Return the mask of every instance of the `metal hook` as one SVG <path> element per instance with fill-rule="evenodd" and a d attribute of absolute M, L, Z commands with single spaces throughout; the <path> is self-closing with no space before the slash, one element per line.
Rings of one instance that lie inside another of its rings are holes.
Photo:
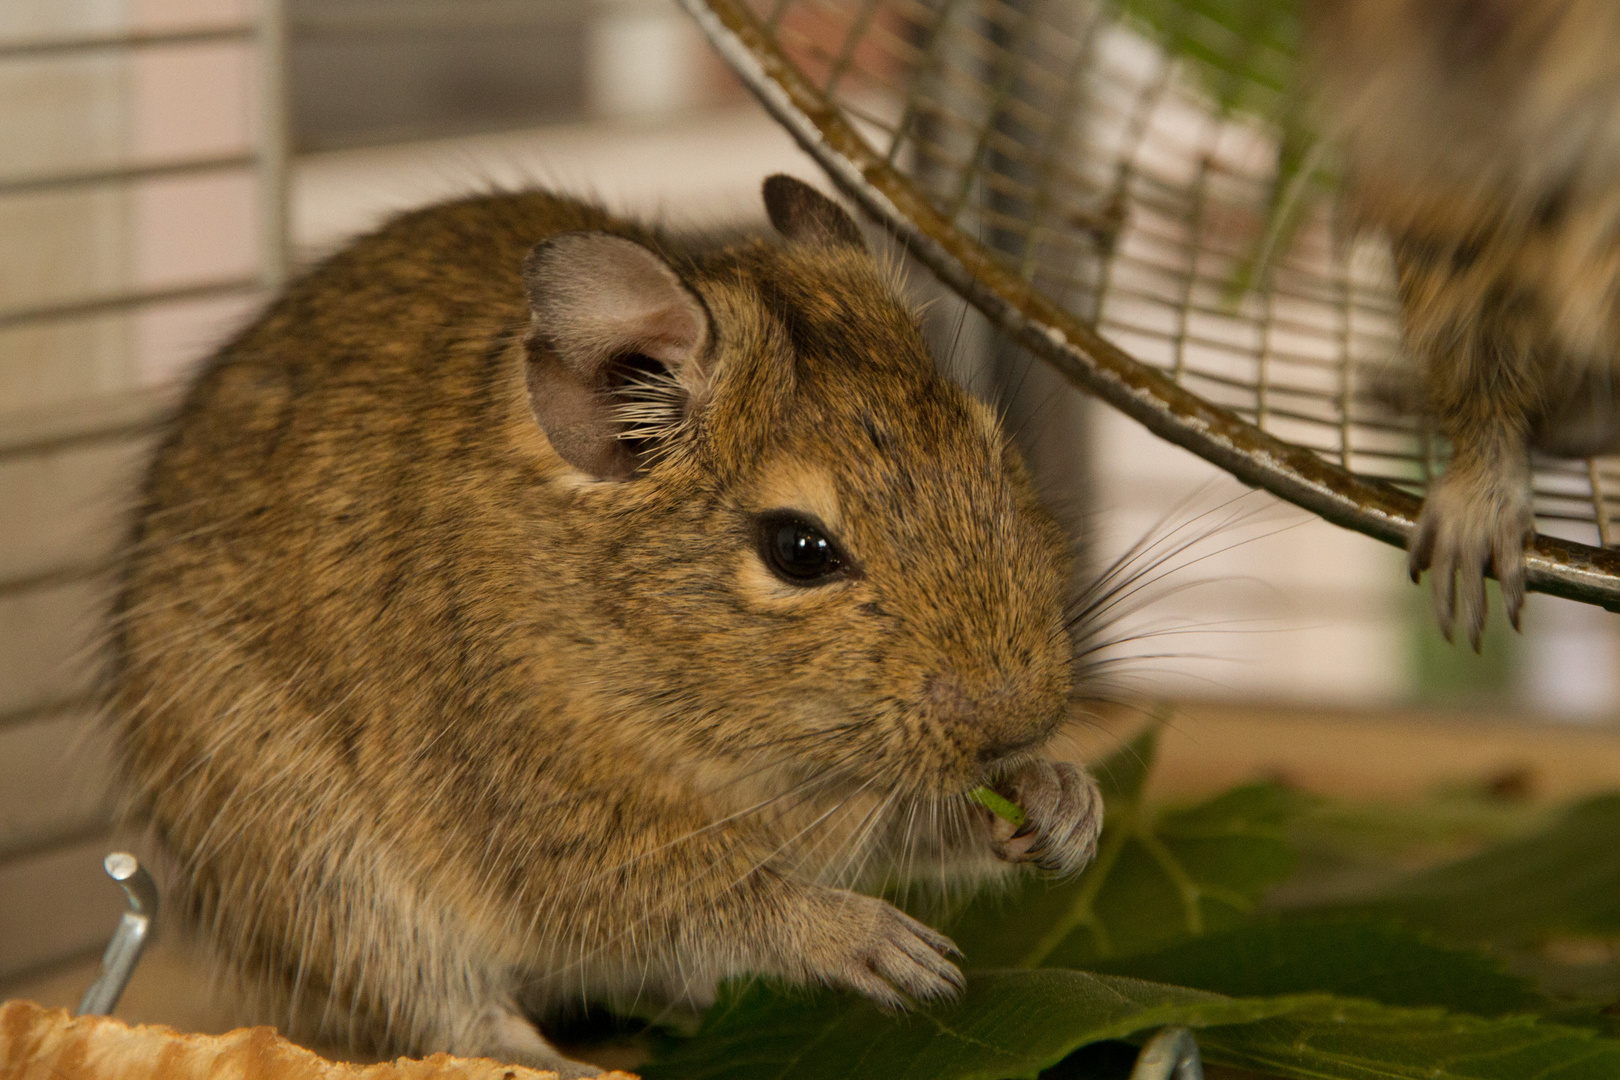
<path fill-rule="evenodd" d="M 102 957 L 101 972 L 85 993 L 77 1009 L 77 1015 L 110 1015 L 122 995 L 154 926 L 158 908 L 158 891 L 151 876 L 131 853 L 115 852 L 106 856 L 103 862 L 105 871 L 124 890 L 128 906 Z"/>
<path fill-rule="evenodd" d="M 1130 1076 L 1131 1080 L 1203 1080 L 1202 1062 L 1196 1041 L 1190 1029 L 1184 1026 L 1174 1026 L 1161 1029 L 1142 1047 Z"/>

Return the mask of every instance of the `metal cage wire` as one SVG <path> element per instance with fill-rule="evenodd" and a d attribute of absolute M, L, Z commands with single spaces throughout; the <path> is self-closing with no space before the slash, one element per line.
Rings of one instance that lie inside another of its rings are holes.
<path fill-rule="evenodd" d="M 1236 286 L 1270 241 L 1280 133 L 1264 121 L 1218 104 L 1207 75 L 1172 57 L 1123 13 L 1120 0 L 681 0 L 740 77 L 847 193 L 885 224 L 931 269 L 1013 337 L 1082 387 L 1235 475 L 1349 528 L 1404 547 L 1427 483 L 1444 465 L 1447 449 L 1426 421 L 1386 405 L 1400 357 L 1393 264 L 1382 239 L 1352 234 L 1330 198 L 1307 203 L 1257 289 Z M 1528 559 L 1528 587 L 1620 610 L 1620 552 L 1608 550 L 1620 491 L 1620 460 L 1537 460 L 1533 479 L 1539 534 Z M 1276 73 L 1223 98 L 1285 94 L 1289 60 L 1274 41 L 1245 39 L 1200 16 L 1197 0 L 1163 0 L 1179 11 L 1183 36 L 1228 80 L 1251 72 Z"/>
<path fill-rule="evenodd" d="M 72 150 L 53 154 L 45 167 L 0 169 L 0 200 L 10 212 L 7 229 L 24 219 L 16 208 L 27 201 L 83 195 L 126 195 L 142 184 L 234 175 L 251 178 L 258 240 L 254 265 L 247 273 L 212 273 L 154 286 L 124 282 L 100 288 L 50 282 L 41 300 L 0 299 L 0 362 L 19 365 L 53 363 L 59 353 L 20 341 L 21 335 L 115 322 L 121 331 L 134 319 L 187 303 L 224 298 L 258 299 L 274 293 L 288 274 L 286 95 L 284 81 L 285 24 L 279 0 L 261 0 L 253 14 L 226 22 L 61 31 L 38 37 L 0 41 L 0 71 L 10 75 L 26 67 L 53 78 L 66 69 L 134 64 L 141 55 L 192 56 L 223 45 L 249 48 L 252 67 L 241 76 L 253 86 L 258 111 L 248 145 L 201 153 Z M 22 516 L 41 505 L 40 478 L 62 462 L 70 490 L 93 472 L 142 456 L 178 395 L 173 384 L 143 385 L 128 377 L 120 387 L 81 399 L 0 409 L 0 469 L 8 492 L 22 492 L 16 536 L 54 535 L 51 524 Z M 100 594 L 108 588 L 112 524 L 87 507 L 54 546 L 36 545 L 9 559 L 0 576 L 0 599 L 19 623 L 10 629 L 13 646 L 31 632 L 48 639 L 57 623 L 85 618 L 66 594 Z M 16 897 L 23 886 L 55 899 L 78 881 L 61 857 L 79 850 L 101 851 L 114 826 L 107 799 L 85 800 L 65 794 L 62 802 L 34 808 L 23 822 L 0 820 L 0 884 Z M 0 734 L 36 757 L 65 723 L 78 736 L 96 715 L 93 662 L 44 669 L 0 692 Z M 50 922 L 39 938 L 0 957 L 0 980 L 67 962 L 105 946 L 105 927 Z M 109 238 L 126 262 L 132 259 L 128 237 Z M 129 91 L 123 83 L 106 98 L 125 109 Z M 24 116 L 36 103 L 24 100 L 17 111 Z"/>

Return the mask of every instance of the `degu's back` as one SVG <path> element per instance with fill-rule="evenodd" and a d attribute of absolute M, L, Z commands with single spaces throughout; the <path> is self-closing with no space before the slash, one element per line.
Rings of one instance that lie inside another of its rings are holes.
<path fill-rule="evenodd" d="M 1067 550 L 992 414 L 936 374 L 916 324 L 842 210 L 804 185 L 779 176 L 766 183 L 766 204 L 781 239 L 687 245 L 543 192 L 475 198 L 406 215 L 315 268 L 206 366 L 153 465 L 128 553 L 118 614 L 115 713 L 131 803 L 173 855 L 175 899 L 271 1015 L 303 1032 L 389 1050 L 450 1050 L 588 1073 L 555 1053 L 533 1024 L 559 1006 L 646 993 L 701 1002 L 721 977 L 750 971 L 847 986 L 893 1004 L 951 993 L 960 982 L 948 940 L 857 888 L 878 886 L 903 864 L 956 880 L 990 879 L 1018 861 L 1070 873 L 1090 858 L 1101 810 L 1090 778 L 1042 752 L 1069 719 L 1076 671 L 1065 615 Z M 1030 823 L 1017 833 L 968 798 L 986 783 L 1024 807 Z"/>

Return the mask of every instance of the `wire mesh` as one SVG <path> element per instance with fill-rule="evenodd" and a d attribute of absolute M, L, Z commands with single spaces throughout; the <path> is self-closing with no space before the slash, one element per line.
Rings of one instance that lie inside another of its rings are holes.
<path fill-rule="evenodd" d="M 1393 263 L 1382 239 L 1354 234 L 1331 197 L 1305 200 L 1280 244 L 1274 204 L 1290 82 L 1289 24 L 1283 19 L 1258 36 L 1234 33 L 1194 0 L 683 0 L 721 53 L 847 192 L 886 221 L 937 273 L 1075 381 L 1242 478 L 1386 542 L 1403 545 L 1427 482 L 1443 468 L 1448 451 L 1427 420 L 1397 407 L 1403 387 Z M 1620 491 L 1620 459 L 1536 462 L 1534 504 L 1542 532 L 1529 558 L 1531 588 L 1613 606 L 1620 602 L 1620 559 L 1607 550 Z M 1160 21 L 1173 14 L 1176 51 L 1167 51 L 1141 17 L 1147 8 Z"/>
<path fill-rule="evenodd" d="M 256 11 L 210 25 L 166 25 L 155 15 L 63 10 L 20 19 L 37 37 L 0 39 L 0 80 L 13 91 L 0 115 L 12 139 L 0 171 L 0 237 L 18 267 L 0 286 L 0 530 L 0 755 L 6 766 L 0 808 L 0 892 L 15 900 L 10 934 L 0 934 L 0 981 L 9 985 L 101 952 L 106 927 L 85 918 L 84 868 L 97 865 L 113 826 L 105 758 L 95 724 L 99 662 L 93 644 L 122 529 L 118 508 L 176 395 L 165 365 L 179 326 L 190 333 L 209 312 L 240 311 L 278 285 L 286 271 L 286 157 L 280 2 L 265 0 Z M 154 259 L 141 245 L 175 234 L 167 214 L 198 189 L 246 195 L 186 216 L 182 224 L 195 230 L 242 218 L 240 233 L 256 242 L 252 256 L 215 261 L 202 257 Z M 219 107 L 158 118 L 163 87 L 202 64 Z M 236 102 L 259 111 L 252 121 L 229 111 Z"/>

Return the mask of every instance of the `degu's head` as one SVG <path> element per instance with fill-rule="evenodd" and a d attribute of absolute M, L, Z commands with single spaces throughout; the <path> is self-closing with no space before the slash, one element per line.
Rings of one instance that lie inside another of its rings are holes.
<path fill-rule="evenodd" d="M 616 692 L 637 695 L 636 707 L 680 721 L 706 750 L 845 772 L 922 793 L 960 793 L 1045 745 L 1067 717 L 1073 651 L 1063 620 L 1069 570 L 1065 537 L 1039 505 L 1021 461 L 991 411 L 936 372 L 914 313 L 868 251 L 856 224 L 836 205 L 797 180 L 774 176 L 765 185 L 766 207 L 783 241 L 754 240 L 701 258 L 666 255 L 625 236 L 579 232 L 545 241 L 526 260 L 525 279 L 533 315 L 527 362 L 531 408 L 557 454 L 577 473 L 577 493 L 612 523 L 600 540 L 603 602 L 625 606 L 615 618 L 637 644 L 605 659 Z"/>

